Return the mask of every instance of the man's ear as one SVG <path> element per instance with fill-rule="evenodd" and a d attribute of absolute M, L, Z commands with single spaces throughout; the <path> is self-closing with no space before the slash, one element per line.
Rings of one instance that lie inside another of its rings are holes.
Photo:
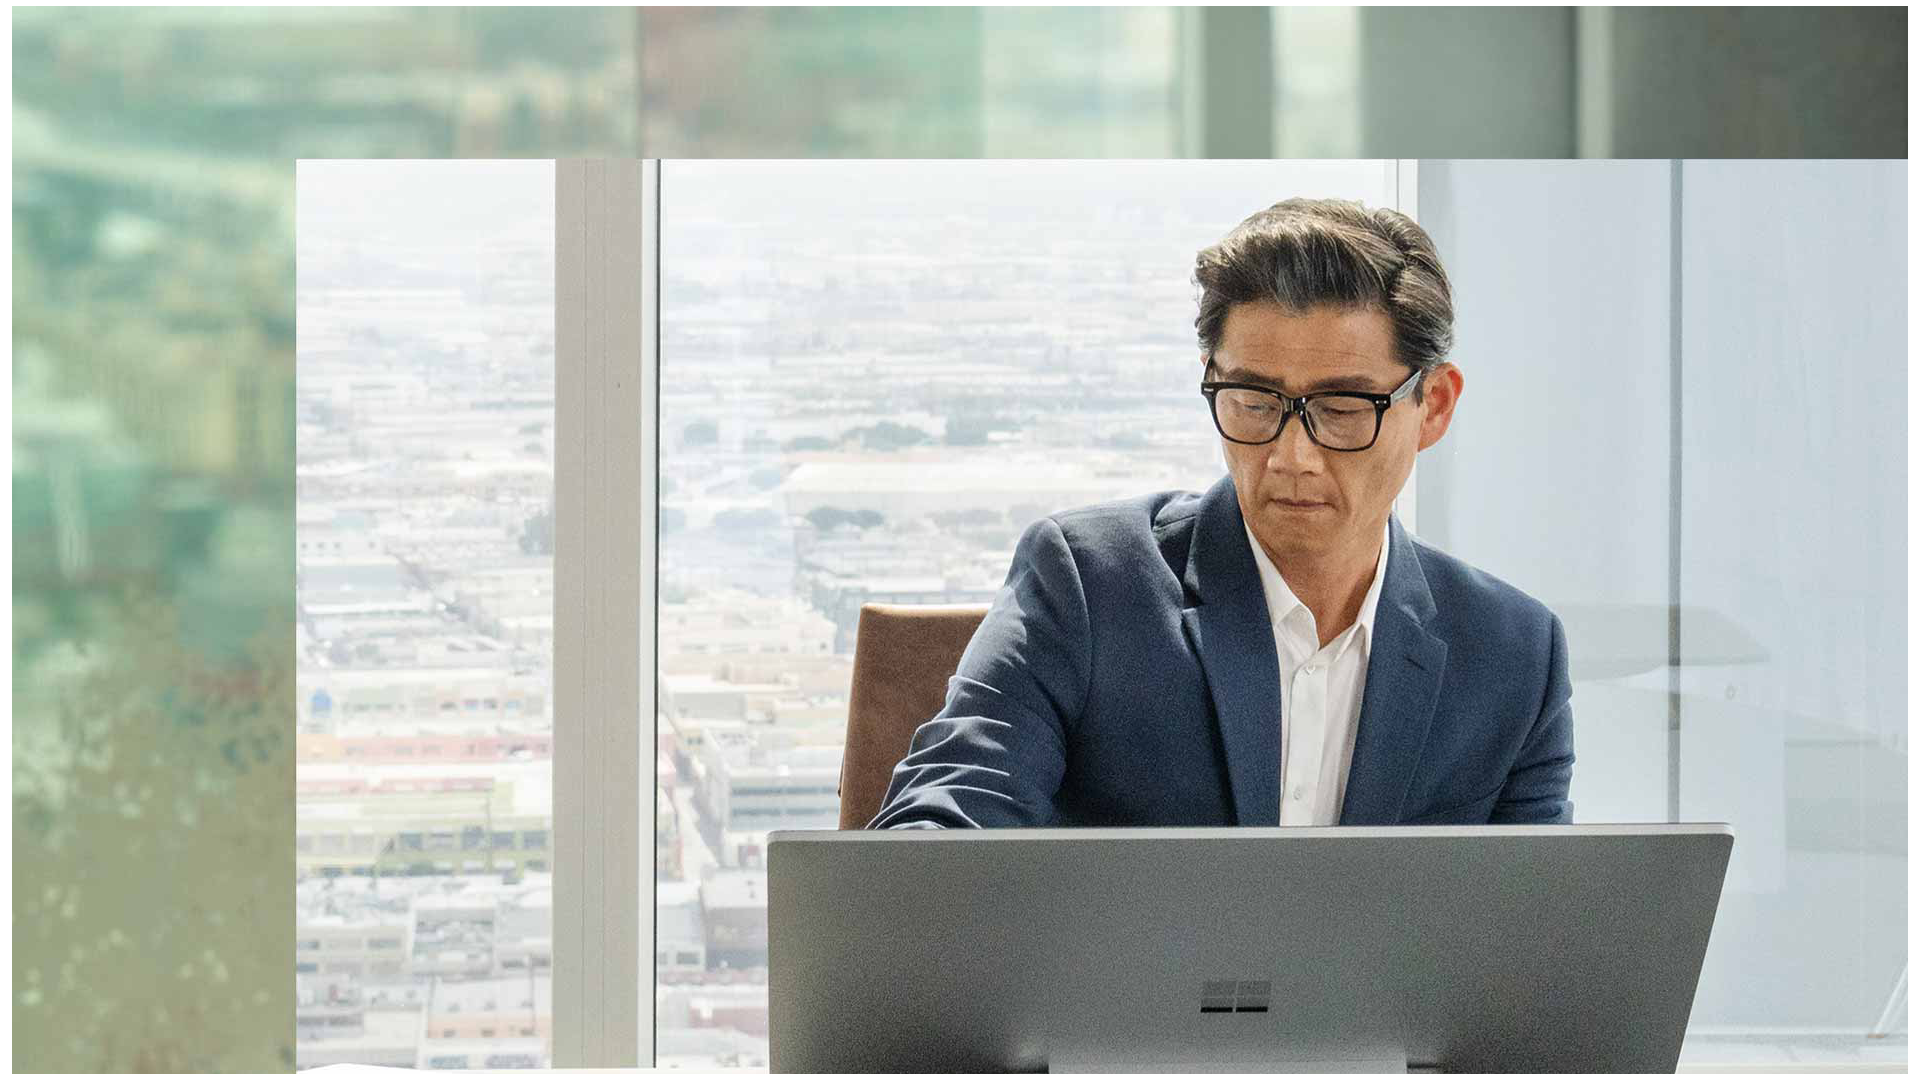
<path fill-rule="evenodd" d="M 1437 443 L 1449 427 L 1464 384 L 1463 375 L 1453 363 L 1444 363 L 1427 374 L 1423 382 L 1421 407 L 1423 411 L 1418 449 L 1424 450 Z"/>

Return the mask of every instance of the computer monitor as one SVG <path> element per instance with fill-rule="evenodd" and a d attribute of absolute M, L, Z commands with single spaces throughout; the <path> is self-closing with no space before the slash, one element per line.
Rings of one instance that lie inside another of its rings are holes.
<path fill-rule="evenodd" d="M 1731 850 L 1732 828 L 1719 823 L 1640 825 L 778 831 L 769 840 L 770 1065 L 774 1071 L 1674 1071 Z"/>

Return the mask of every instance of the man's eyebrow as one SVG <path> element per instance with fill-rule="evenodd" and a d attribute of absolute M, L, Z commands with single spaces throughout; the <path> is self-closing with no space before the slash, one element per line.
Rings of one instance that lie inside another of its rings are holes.
<path fill-rule="evenodd" d="M 1322 379 L 1308 385 L 1301 393 L 1306 394 L 1332 390 L 1355 391 L 1365 393 L 1386 393 L 1372 385 L 1372 381 L 1362 376 L 1354 375 L 1339 375 Z M 1240 368 L 1226 368 L 1216 365 L 1214 369 L 1218 381 L 1242 382 L 1271 387 L 1277 391 L 1285 392 L 1276 380 Z"/>

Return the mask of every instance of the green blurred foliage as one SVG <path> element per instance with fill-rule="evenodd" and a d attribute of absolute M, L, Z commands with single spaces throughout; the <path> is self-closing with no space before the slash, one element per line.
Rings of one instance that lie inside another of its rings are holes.
<path fill-rule="evenodd" d="M 14 567 L 14 1062 L 16 1071 L 292 1071 L 293 1065 L 294 235 L 294 158 L 630 155 L 637 151 L 635 15 L 623 9 L 45 9 L 14 11 Z"/>
<path fill-rule="evenodd" d="M 291 1070 L 294 1061 L 287 990 L 292 946 L 286 882 L 294 814 L 292 736 L 281 702 L 291 701 L 292 661 L 281 634 L 256 634 L 233 662 L 216 662 L 175 635 L 176 614 L 166 598 L 124 594 L 109 608 L 112 617 L 42 679 L 34 726 L 16 726 L 14 786 L 14 1061 L 40 1070 L 185 1072 Z M 284 608 L 270 624 L 291 620 Z"/>

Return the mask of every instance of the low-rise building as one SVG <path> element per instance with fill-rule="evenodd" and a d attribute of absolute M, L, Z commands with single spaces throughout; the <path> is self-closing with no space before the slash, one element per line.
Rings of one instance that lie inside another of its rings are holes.
<path fill-rule="evenodd" d="M 706 937 L 699 882 L 663 881 L 656 884 L 655 948 L 654 967 L 658 978 L 665 981 L 678 981 L 689 975 L 704 972 L 707 967 Z"/>
<path fill-rule="evenodd" d="M 503 872 L 548 872 L 551 868 L 552 767 L 550 761 L 451 764 L 302 763 L 297 770 L 296 863 L 301 875 L 333 876 L 495 874 Z"/>
<path fill-rule="evenodd" d="M 765 969 L 767 962 L 767 913 L 766 872 L 751 870 L 725 870 L 714 874 L 698 885 L 709 969 Z"/>
<path fill-rule="evenodd" d="M 420 1014 L 417 1010 L 356 1008 L 347 1021 L 335 1022 L 330 1016 L 323 1036 L 298 1039 L 296 1054 L 296 1068 L 304 1069 L 335 1065 L 358 1065 L 409 1068 L 417 1066 L 420 1037 Z M 297 1030 L 306 1030 L 306 1026 L 297 1023 Z"/>
<path fill-rule="evenodd" d="M 756 1041 L 735 1043 L 734 1052 L 744 1056 L 734 1064 L 765 1066 L 765 1060 L 753 1061 L 755 1054 L 764 1054 L 769 1028 L 768 990 L 764 982 L 661 985 L 656 995 L 656 1015 L 659 1033 L 663 1035 L 670 1030 L 699 1030 L 710 1037 L 732 1031 Z M 701 1043 L 708 1048 L 706 1060 L 712 1063 L 720 1048 L 729 1045 L 727 1040 L 709 1037 Z M 669 1055 L 663 1051 L 659 1065 L 665 1068 Z"/>
<path fill-rule="evenodd" d="M 547 696 L 545 677 L 532 674 L 518 674 L 503 662 L 500 666 L 416 669 L 303 667 L 299 674 L 300 693 L 297 708 L 302 732 L 335 733 L 343 722 L 380 719 L 402 720 L 409 717 L 448 719 L 461 718 L 488 723 L 525 721 L 529 726 L 546 718 Z"/>
<path fill-rule="evenodd" d="M 842 727 L 827 729 L 800 729 L 756 728 L 709 733 L 703 744 L 704 784 L 700 805 L 711 833 L 768 832 L 775 829 L 837 828 L 839 815 L 839 778 L 843 748 Z"/>

